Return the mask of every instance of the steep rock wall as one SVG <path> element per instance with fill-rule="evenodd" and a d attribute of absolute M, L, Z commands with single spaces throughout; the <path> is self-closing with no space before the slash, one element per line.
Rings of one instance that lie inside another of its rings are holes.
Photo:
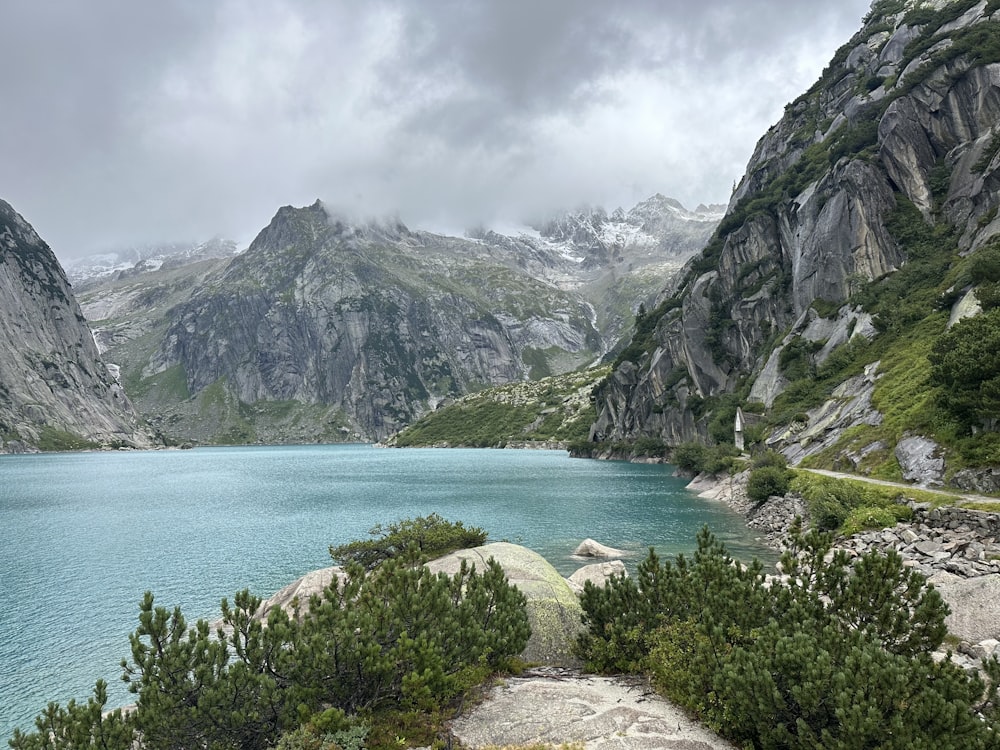
<path fill-rule="evenodd" d="M 811 305 L 841 306 L 865 283 L 896 271 L 907 259 L 884 224 L 900 195 L 912 202 L 929 222 L 945 220 L 962 229 L 961 249 L 972 250 L 1000 229 L 996 211 L 1000 189 L 998 138 L 1000 115 L 1000 62 L 996 62 L 995 40 L 1000 33 L 1000 11 L 985 1 L 935 4 L 956 9 L 948 23 L 937 28 L 904 22 L 918 4 L 911 2 L 889 16 L 876 11 L 888 4 L 876 1 L 863 29 L 839 51 L 814 88 L 786 107 L 786 115 L 761 138 L 717 233 L 701 256 L 690 261 L 667 309 L 645 344 L 645 355 L 621 364 L 595 394 L 599 415 L 591 439 L 619 441 L 652 435 L 672 444 L 708 436 L 704 402 L 765 377 L 770 399 L 782 388 L 771 353 L 806 322 Z M 942 211 L 933 214 L 936 199 Z"/>
<path fill-rule="evenodd" d="M 0 200 L 0 452 L 32 451 L 41 446 L 66 447 L 87 445 L 151 447 L 154 441 L 149 431 L 142 427 L 124 392 L 99 355 L 91 333 L 55 256 L 34 230 L 9 204 Z"/>

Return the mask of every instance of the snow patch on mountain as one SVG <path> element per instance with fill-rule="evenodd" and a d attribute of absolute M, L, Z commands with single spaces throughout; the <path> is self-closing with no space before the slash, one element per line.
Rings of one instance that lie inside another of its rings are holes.
<path fill-rule="evenodd" d="M 207 241 L 195 243 L 168 243 L 140 245 L 88 256 L 69 261 L 65 264 L 66 275 L 72 284 L 79 285 L 115 276 L 132 276 L 159 270 L 165 266 L 176 267 L 212 258 L 228 258 L 243 252 L 233 240 L 216 237 Z"/>

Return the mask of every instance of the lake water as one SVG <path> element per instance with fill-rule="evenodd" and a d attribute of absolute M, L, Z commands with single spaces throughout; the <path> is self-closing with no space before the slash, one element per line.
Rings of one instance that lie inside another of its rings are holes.
<path fill-rule="evenodd" d="M 434 513 L 488 530 L 491 539 L 518 542 L 538 551 L 566 576 L 582 564 L 570 554 L 585 537 L 634 552 L 637 563 L 651 545 L 663 556 L 692 550 L 696 531 L 707 523 L 738 558 L 769 557 L 736 515 L 719 503 L 697 499 L 665 466 L 573 459 L 558 451 L 379 449 L 368 446 L 306 446 L 302 447 L 204 448 L 194 450 L 0 456 L 0 743 L 18 726 L 27 730 L 48 701 L 86 700 L 99 676 L 109 682 L 109 707 L 130 701 L 120 677 L 119 661 L 129 656 L 128 634 L 136 628 L 139 603 L 145 590 L 154 592 L 158 605 L 181 606 L 188 621 L 217 618 L 219 601 L 245 587 L 264 597 L 312 569 L 330 566 L 329 546 L 364 537 L 373 525 Z"/>

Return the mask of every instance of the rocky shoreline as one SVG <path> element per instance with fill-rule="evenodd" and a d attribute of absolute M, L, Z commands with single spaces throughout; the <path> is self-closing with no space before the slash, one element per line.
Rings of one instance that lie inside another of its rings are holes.
<path fill-rule="evenodd" d="M 938 658 L 950 658 L 968 670 L 978 668 L 980 659 L 1000 655 L 1000 514 L 952 506 L 935 508 L 925 503 L 910 502 L 914 518 L 887 529 L 865 532 L 837 540 L 834 548 L 843 550 L 851 557 L 858 557 L 868 552 L 894 550 L 900 555 L 905 566 L 918 569 L 934 585 L 952 611 L 946 620 L 950 637 Z M 773 497 L 757 505 L 746 494 L 747 472 L 718 478 L 698 476 L 687 486 L 705 499 L 724 502 L 746 519 L 747 526 L 760 532 L 761 540 L 777 551 L 783 550 L 788 529 L 797 515 L 807 519 L 806 505 L 800 496 Z"/>

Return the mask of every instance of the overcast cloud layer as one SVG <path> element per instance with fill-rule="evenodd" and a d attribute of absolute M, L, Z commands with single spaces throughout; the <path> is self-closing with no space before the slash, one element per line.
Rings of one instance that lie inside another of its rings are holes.
<path fill-rule="evenodd" d="M 27 218 L 62 259 L 142 242 L 206 239 L 218 233 L 247 243 L 282 204 L 304 205 L 320 198 L 333 207 L 364 216 L 396 214 L 412 227 L 459 231 L 477 224 L 508 225 L 587 204 L 626 208 L 659 191 L 688 205 L 727 201 L 758 139 L 781 115 L 783 107 L 815 81 L 835 50 L 858 29 L 870 0 L 624 0 L 398 0 L 156 0 L 5 0 L 0 11 L 0 194 Z"/>

